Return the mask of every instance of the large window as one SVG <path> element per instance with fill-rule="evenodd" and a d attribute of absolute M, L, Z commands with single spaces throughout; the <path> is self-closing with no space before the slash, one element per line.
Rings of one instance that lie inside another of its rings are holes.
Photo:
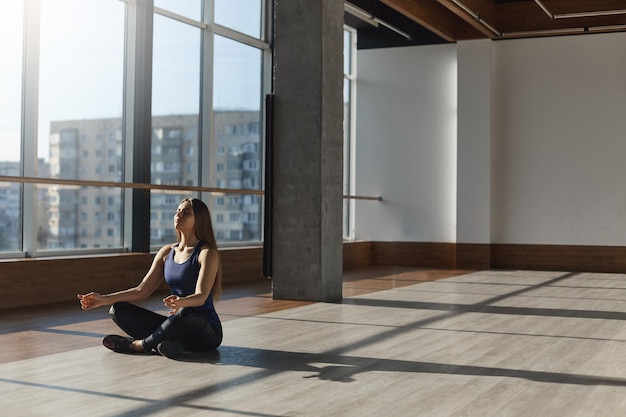
<path fill-rule="evenodd" d="M 270 63 L 270 47 L 264 36 L 267 1 L 153 0 L 155 4 L 123 0 L 55 0 L 37 1 L 13 0 L 0 3 L 0 176 L 41 178 L 40 182 L 28 180 L 0 182 L 0 257 L 31 256 L 124 250 L 132 245 L 133 217 L 150 217 L 150 244 L 154 246 L 174 241 L 172 217 L 181 198 L 196 195 L 207 202 L 223 227 L 218 234 L 219 242 L 260 242 L 263 131 L 262 98 L 270 83 L 263 69 Z M 150 212 L 141 204 L 135 204 L 134 188 L 145 188 L 137 178 L 149 178 Z"/>

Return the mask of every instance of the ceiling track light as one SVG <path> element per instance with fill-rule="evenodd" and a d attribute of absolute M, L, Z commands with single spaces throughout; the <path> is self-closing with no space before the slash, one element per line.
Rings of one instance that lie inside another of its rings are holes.
<path fill-rule="evenodd" d="M 535 3 L 548 15 L 550 19 L 554 19 L 554 16 L 549 10 L 543 3 L 541 0 L 535 0 Z"/>
<path fill-rule="evenodd" d="M 590 31 L 600 31 L 604 32 L 609 31 L 622 31 L 626 30 L 626 25 L 621 24 L 623 25 L 614 25 L 594 26 L 588 27 L 589 32 Z"/>
<path fill-rule="evenodd" d="M 626 14 L 626 10 L 622 9 L 620 10 L 612 10 L 589 12 L 557 14 L 554 15 L 554 19 L 560 19 L 575 18 L 588 17 L 609 16 Z"/>
<path fill-rule="evenodd" d="M 412 38 L 410 34 L 379 18 L 378 18 L 362 9 L 351 4 L 347 2 L 344 2 L 344 11 L 375 27 L 379 27 L 381 25 L 406 38 L 407 40 L 411 40 Z"/>
<path fill-rule="evenodd" d="M 580 18 L 589 17 L 608 16 L 626 14 L 626 9 L 621 9 L 600 11 L 588 12 L 567 13 L 555 14 L 550 11 L 541 0 L 535 0 L 535 2 L 549 17 L 549 18 L 554 20 L 557 19 Z"/>
<path fill-rule="evenodd" d="M 472 10 L 467 6 L 459 0 L 453 0 L 451 1 L 468 14 L 477 21 L 494 34 L 498 37 L 502 37 L 502 33 L 483 19 L 482 19 L 478 13 Z"/>
<path fill-rule="evenodd" d="M 392 25 L 380 19 L 375 17 L 374 20 L 383 26 L 406 38 L 407 40 L 411 40 L 411 35 Z"/>
<path fill-rule="evenodd" d="M 535 36 L 546 36 L 563 35 L 567 35 L 580 34 L 586 32 L 586 28 L 564 28 L 562 29 L 554 29 L 538 30 L 530 31 L 508 32 L 502 34 L 504 38 L 519 38 Z"/>
<path fill-rule="evenodd" d="M 502 32 L 499 31 L 492 26 L 490 24 L 479 17 L 477 20 L 498 37 L 502 37 Z"/>
<path fill-rule="evenodd" d="M 378 22 L 374 19 L 372 15 L 364 10 L 349 3 L 344 1 L 344 11 L 373 26 L 378 28 Z"/>

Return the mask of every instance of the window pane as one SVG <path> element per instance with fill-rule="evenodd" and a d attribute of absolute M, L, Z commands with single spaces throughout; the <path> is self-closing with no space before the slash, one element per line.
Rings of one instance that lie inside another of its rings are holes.
<path fill-rule="evenodd" d="M 202 21 L 202 0 L 154 0 L 154 6 L 155 6 L 198 21 Z"/>
<path fill-rule="evenodd" d="M 207 203 L 209 206 L 212 216 L 214 230 L 218 243 L 246 243 L 257 242 L 260 240 L 261 210 L 261 196 L 257 195 L 235 194 L 226 194 L 222 195 L 214 195 Z"/>
<path fill-rule="evenodd" d="M 356 49 L 356 31 L 350 30 L 344 30 L 344 75 L 343 96 L 344 102 L 343 127 L 344 136 L 343 141 L 344 145 L 343 150 L 344 161 L 343 178 L 343 191 L 344 195 L 351 195 L 353 180 L 351 173 L 351 163 L 353 140 L 352 123 L 354 119 L 352 97 L 355 86 L 354 81 L 356 74 L 354 73 L 356 69 L 354 65 Z M 354 232 L 352 223 L 352 217 L 354 209 L 354 200 L 350 199 L 343 199 L 343 239 L 348 240 L 354 238 Z"/>
<path fill-rule="evenodd" d="M 38 220 L 37 239 L 39 249 L 57 250 L 118 248 L 122 246 L 122 192 L 121 188 L 45 185 L 39 185 L 37 189 L 38 200 L 37 215 Z"/>
<path fill-rule="evenodd" d="M 262 20 L 261 20 L 263 4 L 263 0 L 215 0 L 215 23 L 225 26 L 256 38 L 262 39 Z"/>
<path fill-rule="evenodd" d="M 197 186 L 199 178 L 200 148 L 199 114 L 201 84 L 200 79 L 201 32 L 198 28 L 155 14 L 154 29 L 153 81 L 152 116 L 152 146 L 151 183 L 156 184 L 183 186 Z M 172 195 L 152 192 L 151 197 L 151 245 L 160 245 L 175 241 L 172 219 L 178 205 L 182 198 L 189 197 L 189 193 Z"/>
<path fill-rule="evenodd" d="M 22 51 L 23 11 L 23 0 L 0 2 L 0 58 L 0 114 L 0 176 L 20 176 L 21 106 Z M 0 182 L 0 252 L 18 251 L 21 247 L 21 205 L 20 184 L 13 182 Z"/>
<path fill-rule="evenodd" d="M 262 167 L 261 160 L 262 151 L 261 146 L 261 126 L 259 118 L 259 111 L 247 111 L 243 110 L 225 111 L 215 110 L 214 115 L 214 125 L 216 132 L 217 151 L 212 155 L 213 165 L 212 169 L 213 187 L 232 189 L 250 189 L 257 190 L 261 189 L 261 171 Z"/>
<path fill-rule="evenodd" d="M 344 61 L 344 74 L 351 74 L 351 46 L 352 32 L 344 30 L 344 55 L 343 53 Z"/>
<path fill-rule="evenodd" d="M 152 116 L 191 114 L 199 115 L 200 90 L 201 29 L 158 15 L 154 15 L 153 79 Z"/>
<path fill-rule="evenodd" d="M 215 56 L 214 63 L 214 108 L 219 110 L 232 109 L 258 110 L 261 108 L 262 54 L 260 50 L 220 36 L 216 36 L 214 52 Z"/>
<path fill-rule="evenodd" d="M 19 250 L 21 246 L 21 216 L 20 193 L 21 189 L 18 183 L 12 182 L 0 182 L 0 252 L 14 252 Z M 0 162 L 0 175 L 19 176 L 19 170 L 16 162 Z"/>
<path fill-rule="evenodd" d="M 211 186 L 221 188 L 262 190 L 262 141 L 261 82 L 262 54 L 260 50 L 217 36 L 215 41 L 214 88 L 214 127 L 215 145 L 212 153 L 211 176 Z M 256 195 L 226 196 L 214 199 L 213 216 L 224 220 L 216 231 L 222 241 L 244 241 L 260 239 L 260 204 Z"/>
<path fill-rule="evenodd" d="M 122 128 L 124 40 L 125 24 L 125 3 L 111 0 L 48 0 L 41 3 L 41 38 L 38 155 L 48 166 L 40 166 L 39 175 L 54 178 L 122 182 L 123 141 Z M 116 188 L 55 186 L 38 187 L 38 249 L 87 249 L 121 247 L 122 239 L 122 189 Z"/>
<path fill-rule="evenodd" d="M 260 214 L 261 197 L 257 195 L 221 194 L 212 196 L 205 201 L 210 210 L 216 239 L 220 244 L 229 243 L 256 242 L 260 240 Z M 176 210 L 181 200 L 191 196 L 187 194 L 181 194 L 165 191 L 152 191 L 151 196 L 151 225 L 150 229 L 151 237 L 151 245 L 159 246 L 177 241 L 173 221 Z"/>
<path fill-rule="evenodd" d="M 123 2 L 108 0 L 48 0 L 41 3 L 41 43 L 39 117 L 39 157 L 47 160 L 51 155 L 50 136 L 61 133 L 51 131 L 51 122 L 62 122 L 63 128 L 71 130 L 73 121 L 94 120 L 92 135 L 77 138 L 75 152 L 77 156 L 82 154 L 82 142 L 96 150 L 101 149 L 107 132 L 97 133 L 97 119 L 117 119 L 120 130 L 123 100 L 123 81 L 125 6 Z M 79 179 L 102 179 L 95 167 L 80 173 Z M 60 167 L 51 167 L 51 173 L 60 173 Z M 79 157 L 76 162 L 81 163 Z"/>
<path fill-rule="evenodd" d="M 344 160 L 343 163 L 344 167 L 343 172 L 343 191 L 344 195 L 350 195 L 351 185 L 351 163 L 350 165 L 351 153 L 350 151 L 351 147 L 351 114 L 350 97 L 351 83 L 349 79 L 344 79 L 344 86 L 343 90 L 344 94 L 344 115 L 343 120 L 344 124 L 343 155 Z M 350 227 L 351 199 L 343 199 L 343 239 L 349 239 L 351 234 Z"/>
<path fill-rule="evenodd" d="M 159 246 L 172 243 L 176 241 L 176 236 L 173 221 L 177 208 L 183 198 L 192 197 L 188 194 L 154 190 L 151 193 L 150 231 L 150 245 Z"/>
<path fill-rule="evenodd" d="M 199 124 L 197 114 L 180 114 L 169 116 L 153 116 L 152 120 L 151 173 L 151 183 L 176 186 L 197 186 L 198 182 L 199 148 L 198 137 Z"/>
<path fill-rule="evenodd" d="M 23 15 L 23 1 L 6 1 L 0 2 L 0 58 L 0 113 L 0 150 L 0 162 L 7 161 L 20 161 L 21 90 L 22 70 Z"/>

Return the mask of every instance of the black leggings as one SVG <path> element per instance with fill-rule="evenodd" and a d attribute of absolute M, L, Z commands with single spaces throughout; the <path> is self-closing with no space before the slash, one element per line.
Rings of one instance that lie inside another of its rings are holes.
<path fill-rule="evenodd" d="M 222 343 L 222 326 L 212 326 L 204 315 L 194 312 L 193 308 L 181 308 L 176 313 L 168 317 L 126 302 L 118 302 L 111 306 L 109 313 L 113 321 L 124 331 L 133 338 L 142 340 L 145 351 L 150 352 L 162 341 L 168 340 L 181 342 L 188 351 L 209 351 L 217 348 Z"/>

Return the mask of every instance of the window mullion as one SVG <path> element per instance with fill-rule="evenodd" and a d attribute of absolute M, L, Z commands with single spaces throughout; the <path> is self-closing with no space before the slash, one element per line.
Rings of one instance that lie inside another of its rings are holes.
<path fill-rule="evenodd" d="M 38 124 L 39 67 L 41 7 L 40 0 L 25 0 L 24 56 L 23 67 L 22 126 L 21 130 L 22 138 L 22 153 L 21 157 L 22 165 L 22 176 L 38 177 L 37 151 L 38 133 Z M 28 256 L 35 256 L 37 252 L 37 210 L 38 204 L 36 184 L 23 184 L 22 216 L 23 238 L 22 247 Z"/>
<path fill-rule="evenodd" d="M 214 119 L 213 106 L 214 51 L 214 38 L 215 38 L 213 21 L 214 17 L 214 0 L 208 0 L 204 2 L 203 18 L 207 26 L 202 32 L 201 84 L 202 88 L 200 99 L 200 108 L 201 112 L 200 143 L 201 155 L 200 162 L 200 185 L 205 186 L 213 186 L 213 182 L 212 173 L 216 171 L 212 169 L 212 159 L 217 153 L 217 148 L 213 126 Z M 205 201 L 209 201 L 211 195 L 203 195 L 202 197 Z"/>
<path fill-rule="evenodd" d="M 126 50 L 124 122 L 125 142 L 125 179 L 132 178 L 133 183 L 151 183 L 151 111 L 152 68 L 154 5 L 152 0 L 138 0 L 128 4 Z M 126 191 L 125 220 L 124 224 L 125 246 L 136 252 L 150 252 L 150 192 L 145 190 L 134 189 Z"/>

